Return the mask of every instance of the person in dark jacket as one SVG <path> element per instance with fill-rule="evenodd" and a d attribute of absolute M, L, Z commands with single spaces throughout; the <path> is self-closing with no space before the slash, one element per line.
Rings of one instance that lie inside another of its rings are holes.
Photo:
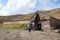
<path fill-rule="evenodd" d="M 31 23 L 27 25 L 29 33 L 31 32 L 32 28 L 32 24 Z"/>

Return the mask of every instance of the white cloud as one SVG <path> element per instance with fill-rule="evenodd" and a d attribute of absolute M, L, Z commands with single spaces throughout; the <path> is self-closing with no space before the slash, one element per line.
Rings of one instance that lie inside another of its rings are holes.
<path fill-rule="evenodd" d="M 30 7 L 33 7 L 35 3 L 31 3 L 31 1 L 29 0 L 9 0 L 7 4 L 4 6 L 3 7 L 0 11 L 0 12 L 3 16 L 8 15 L 8 14 L 20 9 L 21 7 L 26 6 L 27 6 L 28 3 Z"/>
<path fill-rule="evenodd" d="M 54 8 L 55 6 L 54 3 L 52 2 L 52 0 L 39 0 L 39 3 L 38 3 L 38 0 L 8 0 L 7 4 L 3 6 L 3 4 L 0 3 L 0 8 L 2 9 L 0 10 L 0 15 L 6 16 L 5 15 L 17 14 L 17 13 L 14 13 L 18 11 L 19 12 L 20 10 L 23 13 L 26 11 L 28 12 L 28 11 L 33 11 L 28 9 L 32 9 L 35 8 L 38 9 L 39 7 L 41 7 L 41 9 L 51 9 L 51 8 Z M 53 1 L 58 1 L 58 0 L 53 0 Z M 38 3 L 38 4 L 37 3 Z M 37 4 L 37 5 L 36 4 Z M 34 9 L 35 10 L 35 9 Z"/>
<path fill-rule="evenodd" d="M 1 3 L 0 5 L 0 9 L 1 9 L 3 5 Z"/>
<path fill-rule="evenodd" d="M 28 6 L 32 7 L 30 8 L 35 8 L 36 6 L 36 0 L 34 0 L 34 1 L 28 4 Z"/>

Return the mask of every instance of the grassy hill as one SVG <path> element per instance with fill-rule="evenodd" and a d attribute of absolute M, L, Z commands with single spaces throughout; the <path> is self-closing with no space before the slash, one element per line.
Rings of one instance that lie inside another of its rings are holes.
<path fill-rule="evenodd" d="M 51 16 L 55 18 L 60 20 L 60 8 L 56 8 L 58 9 L 55 9 L 47 11 L 49 14 Z"/>
<path fill-rule="evenodd" d="M 36 12 L 33 12 L 28 14 L 22 15 L 17 15 L 5 16 L 0 16 L 0 23 L 6 21 L 13 21 L 17 19 L 18 20 L 23 20 L 27 19 L 27 20 L 31 18 L 31 16 Z M 57 9 L 47 10 L 43 10 L 40 12 L 46 13 L 55 18 L 60 20 L 60 8 L 55 8 Z"/>

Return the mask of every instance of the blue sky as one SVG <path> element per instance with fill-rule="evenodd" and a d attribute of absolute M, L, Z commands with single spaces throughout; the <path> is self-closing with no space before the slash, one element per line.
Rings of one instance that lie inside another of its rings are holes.
<path fill-rule="evenodd" d="M 39 10 L 48 10 L 56 8 L 60 8 L 60 0 L 0 0 L 0 16 L 12 15 L 21 14 L 27 14 L 27 13 Z"/>

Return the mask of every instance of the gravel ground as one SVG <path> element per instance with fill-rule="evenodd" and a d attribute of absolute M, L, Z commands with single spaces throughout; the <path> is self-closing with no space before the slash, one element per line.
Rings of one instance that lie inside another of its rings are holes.
<path fill-rule="evenodd" d="M 23 30 L 11 29 L 0 29 L 0 40 L 60 40 L 60 34 L 55 33 L 51 32 L 46 32 L 36 31 L 32 31 L 30 34 L 27 30 Z"/>

